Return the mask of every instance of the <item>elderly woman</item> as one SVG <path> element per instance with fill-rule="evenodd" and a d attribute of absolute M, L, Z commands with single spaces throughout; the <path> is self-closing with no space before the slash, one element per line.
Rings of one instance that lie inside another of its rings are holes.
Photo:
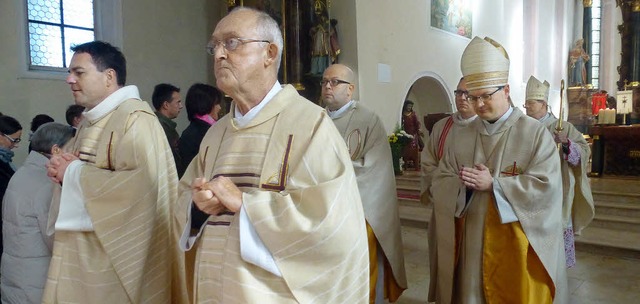
<path fill-rule="evenodd" d="M 23 165 L 12 177 L 6 190 L 6 194 L 2 203 L 3 219 L 4 250 L 0 264 L 0 290 L 2 303 L 41 303 L 42 294 L 46 280 L 51 254 L 53 236 L 47 235 L 47 223 L 50 203 L 52 198 L 53 183 L 49 180 L 45 166 L 50 156 L 61 152 L 61 147 L 73 137 L 75 131 L 72 127 L 62 124 L 53 122 L 44 124 L 36 130 L 31 139 L 32 150 L 26 159 Z"/>
<path fill-rule="evenodd" d="M 210 85 L 199 83 L 191 85 L 186 96 L 185 105 L 190 125 L 183 131 L 179 141 L 179 151 L 182 164 L 182 171 L 177 173 L 181 177 L 191 161 L 197 154 L 202 140 L 211 125 L 215 124 L 221 115 L 224 98 L 222 93 L 217 89 Z"/>

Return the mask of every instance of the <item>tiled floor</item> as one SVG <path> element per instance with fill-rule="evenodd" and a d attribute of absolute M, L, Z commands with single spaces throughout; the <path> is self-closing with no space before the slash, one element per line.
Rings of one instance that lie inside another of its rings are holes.
<path fill-rule="evenodd" d="M 571 304 L 615 304 L 640 303 L 640 260 L 625 259 L 599 255 L 577 251 L 577 265 L 568 271 L 570 292 L 571 292 Z M 427 303 L 427 298 L 429 279 L 428 252 L 427 239 L 427 230 L 419 228 L 403 227 L 403 237 L 405 252 L 405 262 L 409 286 L 397 303 L 404 304 L 410 304 Z M 640 240 L 628 240 L 635 242 Z"/>

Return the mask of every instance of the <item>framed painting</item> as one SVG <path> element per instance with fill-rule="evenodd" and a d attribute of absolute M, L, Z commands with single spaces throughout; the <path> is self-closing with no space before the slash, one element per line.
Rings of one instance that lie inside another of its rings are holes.
<path fill-rule="evenodd" d="M 431 27 L 450 33 L 468 38 L 472 38 L 472 17 L 471 6 L 472 4 L 470 0 L 431 0 Z"/>

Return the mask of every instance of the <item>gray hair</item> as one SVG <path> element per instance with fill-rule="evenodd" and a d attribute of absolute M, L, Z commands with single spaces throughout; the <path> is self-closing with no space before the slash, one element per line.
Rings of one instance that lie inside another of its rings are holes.
<path fill-rule="evenodd" d="M 262 11 L 253 8 L 247 7 L 238 7 L 231 11 L 232 13 L 245 10 L 252 11 L 256 16 L 256 29 L 258 33 L 260 39 L 268 40 L 272 43 L 276 45 L 278 49 L 275 63 L 278 71 L 280 66 L 284 45 L 282 33 L 278 24 L 270 15 Z"/>
<path fill-rule="evenodd" d="M 47 154 L 50 154 L 53 146 L 56 145 L 60 147 L 64 146 L 75 134 L 75 130 L 73 127 L 59 123 L 51 122 L 42 125 L 34 132 L 31 138 L 31 149 L 34 151 Z"/>

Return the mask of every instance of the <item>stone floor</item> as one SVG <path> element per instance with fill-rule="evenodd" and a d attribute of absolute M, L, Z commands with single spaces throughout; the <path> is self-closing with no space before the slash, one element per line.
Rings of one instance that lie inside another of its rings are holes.
<path fill-rule="evenodd" d="M 577 266 L 568 270 L 570 293 L 571 291 L 571 304 L 592 304 L 599 303 L 613 304 L 640 303 L 640 260 L 618 258 L 577 251 Z M 413 227 L 404 227 L 402 232 L 404 244 L 405 262 L 409 286 L 397 303 L 404 304 L 410 304 L 427 303 L 427 298 L 429 279 L 428 250 L 427 241 L 427 230 Z M 628 240 L 634 242 L 639 240 Z"/>

